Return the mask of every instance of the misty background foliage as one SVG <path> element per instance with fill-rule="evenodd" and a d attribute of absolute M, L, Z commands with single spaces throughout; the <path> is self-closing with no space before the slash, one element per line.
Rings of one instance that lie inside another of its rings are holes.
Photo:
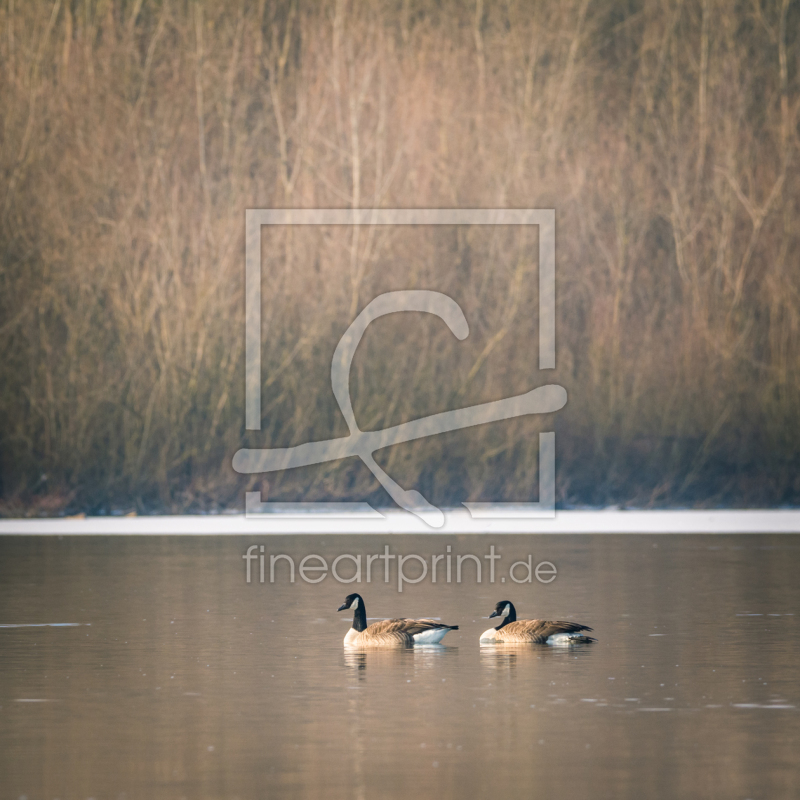
<path fill-rule="evenodd" d="M 330 356 L 351 319 L 377 294 L 392 289 L 437 289 L 457 299 L 470 323 L 470 338 L 459 343 L 437 318 L 396 314 L 371 325 L 354 361 L 351 391 L 357 420 L 367 430 L 560 382 L 570 394 L 567 407 L 555 415 L 517 419 L 389 448 L 376 457 L 399 483 L 446 507 L 467 500 L 536 500 L 538 430 L 556 430 L 558 504 L 702 505 L 797 504 L 800 500 L 800 118 L 800 3 L 787 0 L 497 0 L 311 1 L 3 0 L 0 9 L 0 498 L 2 514 L 202 510 L 241 507 L 248 488 L 274 500 L 348 499 L 391 502 L 358 458 L 265 477 L 234 474 L 230 460 L 239 447 L 275 447 L 348 434 L 329 385 Z M 556 209 L 557 368 L 538 371 L 536 230 L 501 228 L 275 228 L 264 232 L 262 431 L 244 430 L 244 214 L 247 207 L 535 207 Z"/>

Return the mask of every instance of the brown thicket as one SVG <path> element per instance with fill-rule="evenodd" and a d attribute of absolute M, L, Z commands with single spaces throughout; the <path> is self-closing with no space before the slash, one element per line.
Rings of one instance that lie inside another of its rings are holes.
<path fill-rule="evenodd" d="M 246 487 L 268 488 L 270 499 L 388 499 L 357 459 L 263 478 L 236 476 L 230 458 L 240 446 L 280 446 L 347 434 L 328 382 L 332 349 L 356 312 L 382 290 L 426 287 L 450 293 L 465 310 L 472 334 L 458 343 L 438 319 L 387 318 L 372 325 L 353 366 L 352 395 L 357 418 L 365 430 L 559 381 L 569 391 L 569 406 L 553 417 L 520 419 L 396 447 L 378 455 L 395 480 L 444 506 L 468 499 L 522 500 L 536 498 L 537 430 L 557 430 L 559 503 L 795 504 L 800 498 L 800 158 L 798 70 L 800 6 L 787 0 L 625 0 L 319 2 L 108 0 L 4 0 L 0 13 L 0 348 L 0 451 L 4 512 L 119 509 L 178 510 L 241 506 Z M 535 232 L 503 229 L 281 228 L 264 233 L 263 431 L 244 431 L 244 212 L 247 207 L 537 207 L 557 209 L 557 369 L 537 371 Z"/>

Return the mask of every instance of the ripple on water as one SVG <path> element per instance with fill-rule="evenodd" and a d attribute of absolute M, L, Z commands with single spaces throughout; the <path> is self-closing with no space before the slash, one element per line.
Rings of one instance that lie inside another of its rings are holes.
<path fill-rule="evenodd" d="M 50 627 L 68 627 L 91 626 L 91 623 L 82 623 L 70 622 L 68 623 L 4 623 L 6 624 L 0 623 L 0 628 L 27 628 Z"/>

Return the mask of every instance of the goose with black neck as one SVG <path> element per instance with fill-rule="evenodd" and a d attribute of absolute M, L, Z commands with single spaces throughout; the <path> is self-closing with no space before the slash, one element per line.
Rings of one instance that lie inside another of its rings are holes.
<path fill-rule="evenodd" d="M 564 646 L 593 643 L 595 639 L 586 635 L 592 628 L 582 624 L 566 621 L 530 620 L 517 620 L 515 607 L 510 601 L 504 600 L 497 603 L 494 611 L 490 614 L 490 618 L 502 617 L 501 624 L 484 632 L 479 639 L 481 644 L 525 643 L 544 644 L 554 646 Z"/>
<path fill-rule="evenodd" d="M 360 594 L 355 593 L 347 596 L 338 611 L 353 610 L 353 625 L 344 638 L 344 646 L 367 647 L 407 647 L 424 644 L 439 644 L 449 631 L 458 629 L 458 625 L 452 626 L 430 618 L 414 619 L 387 619 L 367 625 L 366 609 L 364 601 Z"/>

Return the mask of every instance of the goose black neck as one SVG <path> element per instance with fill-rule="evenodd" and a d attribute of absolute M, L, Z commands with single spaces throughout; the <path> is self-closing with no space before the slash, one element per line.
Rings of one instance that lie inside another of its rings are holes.
<path fill-rule="evenodd" d="M 359 597 L 358 604 L 354 611 L 353 627 L 357 632 L 361 632 L 365 630 L 367 626 L 367 621 L 365 607 L 363 599 Z"/>
<path fill-rule="evenodd" d="M 508 603 L 509 611 L 508 615 L 504 617 L 500 625 L 496 627 L 496 630 L 499 630 L 509 623 L 516 621 L 516 613 L 515 608 L 512 603 Z"/>

